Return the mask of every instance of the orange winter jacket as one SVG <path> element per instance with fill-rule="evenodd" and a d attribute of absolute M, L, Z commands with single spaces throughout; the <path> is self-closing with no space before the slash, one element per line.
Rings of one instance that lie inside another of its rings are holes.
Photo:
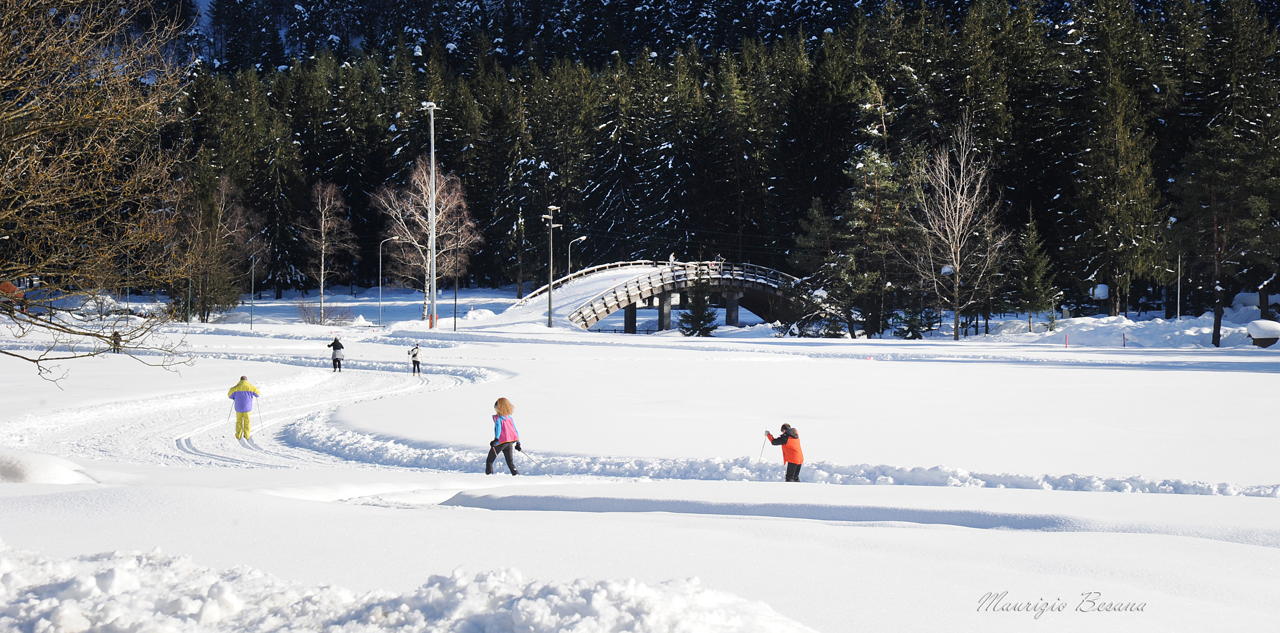
<path fill-rule="evenodd" d="M 804 464 L 803 453 L 796 429 L 790 428 L 786 433 L 775 438 L 771 433 L 766 433 L 768 438 L 773 445 L 778 445 L 782 446 L 783 457 L 785 463 Z"/>

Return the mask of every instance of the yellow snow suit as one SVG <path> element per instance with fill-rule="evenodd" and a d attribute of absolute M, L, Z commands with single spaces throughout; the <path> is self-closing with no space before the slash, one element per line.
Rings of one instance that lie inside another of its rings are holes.
<path fill-rule="evenodd" d="M 247 381 L 240 381 L 228 391 L 228 397 L 235 402 L 236 418 L 236 430 L 235 435 L 237 439 L 249 439 L 251 431 L 250 412 L 253 406 L 252 401 L 259 393 L 256 387 Z"/>

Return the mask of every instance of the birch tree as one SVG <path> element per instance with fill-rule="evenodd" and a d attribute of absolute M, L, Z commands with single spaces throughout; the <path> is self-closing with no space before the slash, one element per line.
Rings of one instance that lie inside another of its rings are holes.
<path fill-rule="evenodd" d="M 430 166 L 426 158 L 418 158 L 407 183 L 403 188 L 385 186 L 375 195 L 374 204 L 387 216 L 388 236 L 397 238 L 389 250 L 394 272 L 421 282 L 424 293 L 422 320 L 429 316 L 432 261 L 429 241 L 431 232 Z M 436 276 L 456 274 L 469 258 L 470 254 L 480 242 L 480 236 L 469 212 L 460 178 L 454 174 L 437 174 L 435 227 L 436 231 Z"/>
<path fill-rule="evenodd" d="M 318 182 L 312 188 L 313 203 L 311 225 L 306 227 L 303 239 L 313 253 L 313 272 L 319 284 L 319 324 L 326 324 L 325 303 L 326 280 L 337 258 L 352 256 L 355 251 L 355 242 L 347 213 L 348 208 L 338 187 L 333 183 Z"/>
<path fill-rule="evenodd" d="M 921 189 L 918 193 L 918 209 L 906 219 L 908 228 L 916 237 L 915 249 L 898 251 L 920 278 L 953 312 L 953 340 L 960 340 L 960 313 L 980 302 L 990 276 L 998 271 L 1002 251 L 1010 236 L 998 227 L 996 218 L 998 203 L 989 192 L 990 168 L 989 159 L 978 154 L 970 122 L 966 119 L 961 124 L 949 144 L 931 153 L 920 167 Z"/>

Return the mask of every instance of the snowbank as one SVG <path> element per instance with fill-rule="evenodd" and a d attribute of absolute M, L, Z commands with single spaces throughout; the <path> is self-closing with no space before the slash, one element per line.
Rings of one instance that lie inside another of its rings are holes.
<path fill-rule="evenodd" d="M 94 479 L 85 474 L 79 465 L 55 456 L 0 449 L 0 483 L 70 484 L 96 483 Z"/>
<path fill-rule="evenodd" d="M 927 468 L 861 464 L 843 465 L 812 461 L 804 466 L 801 481 L 846 485 L 900 485 L 1009 488 L 1053 490 L 1280 497 L 1280 484 L 1239 487 L 1228 484 L 1171 479 L 1155 480 L 1140 477 L 1114 478 L 1075 474 L 1057 476 L 996 473 L 979 473 L 943 466 Z M 748 457 L 729 459 L 634 458 L 598 456 L 566 456 L 539 454 L 535 457 L 517 452 L 518 468 L 525 475 L 568 475 L 663 479 L 754 481 L 779 481 L 782 469 L 777 463 L 756 461 Z M 281 439 L 293 445 L 363 463 L 453 471 L 476 472 L 481 466 L 484 453 L 479 449 L 418 447 L 361 433 L 338 429 L 313 420 L 290 425 L 283 430 Z"/>
<path fill-rule="evenodd" d="M 1036 332 L 1028 334 L 1026 320 L 1006 321 L 993 328 L 995 332 L 988 340 L 1021 343 L 1049 343 L 1061 345 L 1096 347 L 1120 347 L 1167 348 L 1212 347 L 1213 315 L 1206 315 L 1196 318 L 1185 317 L 1180 320 L 1156 319 L 1137 321 L 1121 316 L 1109 317 L 1083 317 L 1057 320 L 1053 332 L 1046 332 L 1042 323 L 1037 323 Z M 1222 347 L 1250 346 L 1245 327 L 1224 320 L 1222 331 Z"/>
<path fill-rule="evenodd" d="M 694 579 L 652 586 L 631 580 L 558 583 L 525 580 L 518 571 L 507 570 L 469 575 L 459 570 L 448 576 L 432 576 L 414 592 L 399 594 L 384 592 L 358 593 L 336 587 L 291 585 L 257 570 L 244 567 L 223 571 L 199 567 L 188 559 L 160 554 L 116 553 L 55 559 L 0 547 L 0 630 L 40 631 L 48 633 L 184 631 L 311 631 L 346 632 L 387 631 L 434 633 L 461 631 L 518 631 L 523 633 L 596 632 L 780 633 L 813 631 L 777 614 L 767 606 L 704 588 Z"/>

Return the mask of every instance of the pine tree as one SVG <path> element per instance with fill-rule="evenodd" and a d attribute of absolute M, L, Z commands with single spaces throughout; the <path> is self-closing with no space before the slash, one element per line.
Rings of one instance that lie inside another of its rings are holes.
<path fill-rule="evenodd" d="M 791 60 L 788 74 L 793 75 L 796 86 L 782 109 L 787 116 L 780 133 L 777 164 L 782 173 L 777 184 L 778 221 L 784 226 L 793 224 L 815 197 L 834 207 L 840 194 L 849 184 L 843 165 L 854 148 L 860 122 L 860 105 L 866 101 L 858 89 L 863 85 L 852 45 L 842 37 L 830 34 L 824 36 L 813 63 L 799 41 L 789 39 L 777 47 L 776 53 Z"/>
<path fill-rule="evenodd" d="M 735 60 L 724 55 L 719 61 L 709 110 L 705 121 L 707 142 L 699 162 L 704 171 L 696 225 L 701 235 L 698 241 L 706 246 L 709 253 L 738 261 L 753 259 L 757 252 L 754 236 L 769 234 L 769 189 L 768 148 L 760 125 L 754 95 L 743 86 Z"/>
<path fill-rule="evenodd" d="M 1084 231 L 1081 239 L 1084 267 L 1079 278 L 1105 283 L 1110 287 L 1109 310 L 1112 315 L 1119 314 L 1122 307 L 1127 308 L 1131 287 L 1136 280 L 1154 272 L 1160 252 L 1159 237 L 1158 194 L 1153 183 L 1149 141 L 1139 122 L 1136 102 L 1114 68 L 1107 67 L 1103 73 L 1108 77 L 1098 97 L 1098 119 L 1088 139 L 1088 152 L 1078 185 Z"/>
<path fill-rule="evenodd" d="M 302 287 L 307 277 L 304 271 L 309 253 L 301 241 L 301 210 L 307 207 L 306 190 L 296 146 L 291 142 L 292 134 L 279 111 L 273 107 L 265 82 L 249 71 L 243 71 L 236 76 L 234 90 L 242 105 L 244 147 L 246 172 L 241 182 L 246 206 L 262 225 L 261 239 L 264 249 L 263 285 L 274 288 L 277 298 L 282 298 L 284 290 Z"/>
<path fill-rule="evenodd" d="M 608 88 L 592 126 L 594 132 L 592 155 L 597 157 L 588 176 L 588 184 L 583 192 L 584 212 L 580 223 L 571 229 L 601 238 L 584 243 L 584 254 L 606 261 L 613 259 L 625 260 L 639 254 L 630 250 L 635 245 L 619 238 L 631 232 L 649 233 L 655 224 L 648 215 L 650 185 L 646 177 L 651 171 L 645 163 L 645 134 L 647 114 L 634 100 L 638 95 L 632 80 L 632 72 L 626 63 L 618 58 L 609 70 Z"/>
<path fill-rule="evenodd" d="M 1038 231 L 1033 217 L 1029 215 L 1026 227 L 1021 236 L 1019 247 L 1020 254 L 1017 273 L 1018 300 L 1021 309 L 1027 313 L 1028 331 L 1033 331 L 1033 315 L 1046 311 L 1052 311 L 1059 293 L 1053 285 L 1049 259 L 1044 253 Z"/>
<path fill-rule="evenodd" d="M 1279 127 L 1274 120 L 1274 105 L 1280 94 L 1274 61 L 1278 48 L 1276 35 L 1266 27 L 1250 1 L 1228 0 L 1216 7 L 1210 53 L 1213 67 L 1208 105 L 1212 114 L 1207 134 L 1194 141 L 1176 190 L 1181 203 L 1174 229 L 1182 250 L 1190 255 L 1192 270 L 1210 295 L 1214 314 L 1213 345 L 1220 345 L 1223 310 L 1236 291 L 1242 290 L 1246 279 L 1263 288 L 1276 272 L 1277 204 L 1280 200 L 1280 160 L 1276 155 L 1280 143 L 1273 134 Z"/>
<path fill-rule="evenodd" d="M 682 298 L 689 297 L 689 308 L 681 314 L 678 320 L 679 329 L 684 336 L 710 337 L 717 327 L 716 323 L 717 317 L 716 311 L 712 308 L 708 299 L 708 291 L 705 284 L 700 284 L 682 293 Z"/>
<path fill-rule="evenodd" d="M 1084 131 L 1082 147 L 1076 159 L 1081 166 L 1076 181 L 1077 210 L 1073 220 L 1079 223 L 1077 278 L 1093 284 L 1104 283 L 1109 287 L 1108 310 L 1113 316 L 1128 308 L 1131 289 L 1139 280 L 1155 275 L 1161 254 L 1159 206 L 1161 202 L 1153 180 L 1151 152 L 1152 146 L 1146 127 L 1151 108 L 1146 102 L 1152 90 L 1143 69 L 1151 66 L 1149 43 L 1139 27 L 1129 0 L 1097 0 L 1081 7 L 1082 50 L 1085 55 L 1081 86 L 1083 93 L 1075 106 Z"/>

